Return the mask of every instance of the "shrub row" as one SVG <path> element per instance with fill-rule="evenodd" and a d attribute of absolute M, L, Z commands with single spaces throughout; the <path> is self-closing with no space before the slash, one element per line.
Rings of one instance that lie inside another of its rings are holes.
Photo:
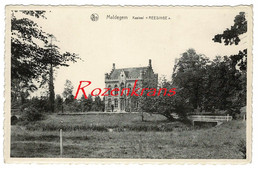
<path fill-rule="evenodd" d="M 189 130 L 193 128 L 194 127 L 183 125 L 184 126 L 179 126 L 167 124 L 163 125 L 159 125 L 153 124 L 155 125 L 150 124 L 148 125 L 144 123 L 144 124 L 133 125 L 129 125 L 117 126 L 119 125 L 113 126 L 91 125 L 71 125 L 51 124 L 46 124 L 42 123 L 38 122 L 40 123 L 31 123 L 27 125 L 26 126 L 27 130 L 32 130 L 51 131 L 57 131 L 61 129 L 65 131 L 74 131 L 78 130 L 95 131 L 99 131 L 103 132 L 112 131 L 120 132 L 127 131 L 146 131 L 144 132 L 151 131 L 166 131 L 164 132 L 171 131 L 178 131 Z"/>

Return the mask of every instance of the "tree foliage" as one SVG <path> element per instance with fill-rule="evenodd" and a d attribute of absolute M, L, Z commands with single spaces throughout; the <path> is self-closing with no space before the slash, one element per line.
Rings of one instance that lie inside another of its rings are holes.
<path fill-rule="evenodd" d="M 191 105 L 193 109 L 198 109 L 213 112 L 217 109 L 222 110 L 226 110 L 232 115 L 238 112 L 240 108 L 246 104 L 246 75 L 242 72 L 240 70 L 236 69 L 236 65 L 233 61 L 231 57 L 223 56 L 225 57 L 218 56 L 212 61 L 203 55 L 199 55 L 193 49 L 189 49 L 184 53 L 175 66 L 174 71 L 172 78 L 173 83 L 180 87 L 178 93 L 178 97 L 181 97 L 183 101 L 187 101 L 189 105 Z"/>
<path fill-rule="evenodd" d="M 67 79 L 64 85 L 64 90 L 62 94 L 65 99 L 65 102 L 68 103 L 74 100 L 71 99 L 74 99 L 73 93 L 73 89 L 74 89 L 73 85 L 71 81 Z"/>
<path fill-rule="evenodd" d="M 91 95 L 89 93 L 87 100 L 84 96 L 83 94 L 80 100 L 81 108 L 81 110 L 84 112 L 92 111 L 91 110 L 93 103 L 93 99 Z"/>
<path fill-rule="evenodd" d="M 197 54 L 195 50 L 193 49 L 188 49 L 187 51 L 183 53 L 177 64 L 176 64 L 173 72 L 172 79 L 173 83 L 177 85 L 179 87 L 181 87 L 183 95 L 187 98 L 194 108 L 201 107 L 204 101 L 203 91 L 205 90 L 205 86 L 204 81 L 206 74 L 207 70 L 207 65 L 211 64 L 210 63 L 209 59 L 205 56 L 201 54 Z"/>
<path fill-rule="evenodd" d="M 100 100 L 102 99 L 98 96 L 95 96 L 94 100 L 91 107 L 91 111 L 104 111 L 104 104 L 105 106 L 104 100 Z"/>
<path fill-rule="evenodd" d="M 235 86 L 231 91 L 233 95 L 230 95 L 229 100 L 232 104 L 234 106 L 230 108 L 231 113 L 232 112 L 239 112 L 240 108 L 246 105 L 247 83 L 247 79 L 246 75 L 247 71 L 247 49 L 242 49 L 244 50 L 240 50 L 238 54 L 235 54 L 225 58 L 227 60 L 229 60 L 229 67 L 231 71 L 232 69 L 231 76 L 234 78 L 229 80 L 232 81 Z M 213 39 L 214 42 L 217 42 L 222 43 L 222 40 L 224 40 L 224 44 L 227 45 L 233 45 L 233 44 L 237 45 L 239 44 L 241 40 L 240 36 L 245 34 L 246 32 L 247 34 L 247 22 L 245 12 L 240 12 L 236 17 L 235 15 L 234 24 L 231 28 L 232 29 L 228 29 L 221 34 L 217 34 Z M 239 67 L 239 70 L 235 69 Z M 247 36 L 246 34 L 245 37 Z"/>
<path fill-rule="evenodd" d="M 234 24 L 230 29 L 228 28 L 221 34 L 216 34 L 212 40 L 215 42 L 222 43 L 223 41 L 225 45 L 237 45 L 239 44 L 241 40 L 240 35 L 245 34 L 247 31 L 247 22 L 245 14 L 245 12 L 240 12 L 236 17 L 235 15 Z M 230 57 L 234 64 L 237 64 L 241 71 L 246 71 L 247 65 L 247 49 L 245 49 L 240 51 L 238 52 L 240 53 L 230 56 Z"/>
<path fill-rule="evenodd" d="M 30 81 L 33 79 L 37 79 L 47 68 L 47 63 L 44 62 L 45 55 L 45 49 L 41 47 L 36 42 L 36 39 L 43 43 L 48 43 L 48 34 L 44 32 L 38 24 L 32 20 L 28 18 L 17 18 L 15 13 L 23 13 L 28 15 L 37 16 L 37 18 L 45 14 L 45 11 L 13 11 L 11 21 L 11 30 L 12 34 L 11 39 L 11 64 L 12 62 L 11 73 L 12 79 L 18 79 L 21 81 Z"/>
<path fill-rule="evenodd" d="M 165 89 L 166 93 L 164 93 L 165 91 L 164 91 L 158 95 L 152 96 L 147 95 L 147 90 L 140 98 L 140 108 L 142 112 L 146 112 L 151 113 L 160 114 L 164 116 L 169 120 L 171 121 L 175 121 L 175 119 L 173 116 L 174 113 L 178 115 L 181 119 L 186 119 L 187 114 L 190 110 L 191 107 L 190 107 L 188 102 L 186 101 L 178 87 L 170 82 L 169 82 L 164 78 L 160 82 L 158 88 L 156 82 L 148 80 L 144 81 L 143 83 L 143 87 L 146 88 L 150 88 L 148 89 L 154 88 L 158 90 L 156 91 L 160 91 L 157 89 Z M 177 95 L 172 96 L 172 93 L 169 93 L 169 89 L 174 89 L 172 88 L 176 88 L 175 90 Z"/>
<path fill-rule="evenodd" d="M 57 46 L 53 45 L 51 42 L 54 37 L 52 34 L 44 32 L 41 27 L 37 23 L 38 21 L 47 19 L 45 15 L 47 11 L 33 10 L 20 10 L 22 11 L 12 10 L 11 25 L 11 83 L 13 100 L 17 100 L 17 98 L 22 96 L 20 95 L 18 96 L 18 89 L 24 89 L 21 91 L 33 91 L 47 83 L 49 84 L 49 91 L 53 104 L 54 98 L 53 69 L 62 66 L 69 66 L 68 63 L 69 61 L 76 62 L 79 58 L 76 54 L 68 52 L 62 53 Z"/>
<path fill-rule="evenodd" d="M 55 102 L 55 108 L 56 112 L 59 112 L 63 110 L 63 97 L 62 99 L 61 95 L 57 94 L 59 95 L 56 95 Z"/>
<path fill-rule="evenodd" d="M 237 108 L 241 107 L 245 105 L 245 92 L 246 88 L 244 78 L 245 78 L 243 73 L 236 69 L 232 61 L 233 60 L 226 56 L 223 57 L 217 56 L 211 63 L 207 68 L 206 78 L 204 82 L 206 86 L 204 93 L 206 99 L 204 104 L 207 110 L 214 108 L 222 110 L 228 110 L 233 108 Z"/>
<path fill-rule="evenodd" d="M 240 12 L 239 15 L 236 16 L 234 20 L 234 25 L 229 29 L 228 27 L 225 31 L 224 30 L 222 34 L 218 34 L 214 36 L 213 41 L 216 42 L 222 43 L 224 40 L 224 44 L 227 45 L 234 45 L 232 44 L 238 45 L 241 40 L 239 36 L 239 35 L 243 34 L 247 32 L 247 21 L 245 17 L 245 12 Z"/>

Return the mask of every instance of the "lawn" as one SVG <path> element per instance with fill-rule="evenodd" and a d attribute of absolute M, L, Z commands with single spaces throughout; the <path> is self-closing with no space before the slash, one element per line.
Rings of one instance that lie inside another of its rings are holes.
<path fill-rule="evenodd" d="M 172 159 L 242 159 L 242 155 L 239 151 L 238 145 L 241 140 L 245 140 L 246 136 L 246 126 L 245 122 L 236 120 L 228 122 L 216 127 L 196 127 L 178 122 L 169 122 L 162 116 L 145 114 L 143 123 L 140 114 L 134 113 L 126 113 L 124 114 L 96 114 L 74 115 L 48 115 L 45 120 L 27 124 L 13 125 L 11 131 L 11 157 L 60 157 L 59 142 L 59 129 L 63 128 L 63 144 L 64 148 L 63 157 L 76 158 L 154 158 L 161 159 L 165 158 Z"/>

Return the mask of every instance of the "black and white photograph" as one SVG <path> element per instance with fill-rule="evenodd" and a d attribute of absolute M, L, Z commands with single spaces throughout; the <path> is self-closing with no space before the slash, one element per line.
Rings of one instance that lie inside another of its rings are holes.
<path fill-rule="evenodd" d="M 138 7 L 102 6 L 16 6 L 6 5 L 5 69 L 5 161 L 10 162 L 29 161 L 36 162 L 72 162 L 76 159 L 102 161 L 133 160 L 137 162 L 147 161 L 156 162 L 164 161 L 173 162 L 197 161 L 199 163 L 216 162 L 237 163 L 247 163 L 251 161 L 252 81 L 252 6 L 218 7 L 143 6 Z"/>

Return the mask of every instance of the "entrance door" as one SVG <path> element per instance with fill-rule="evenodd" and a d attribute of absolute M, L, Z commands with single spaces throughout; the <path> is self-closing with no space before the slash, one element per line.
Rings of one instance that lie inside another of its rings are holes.
<path fill-rule="evenodd" d="M 110 98 L 108 99 L 107 110 L 105 111 L 111 111 L 111 99 Z"/>
<path fill-rule="evenodd" d="M 120 104 L 120 110 L 123 111 L 125 110 L 125 104 L 124 99 L 121 99 Z"/>

